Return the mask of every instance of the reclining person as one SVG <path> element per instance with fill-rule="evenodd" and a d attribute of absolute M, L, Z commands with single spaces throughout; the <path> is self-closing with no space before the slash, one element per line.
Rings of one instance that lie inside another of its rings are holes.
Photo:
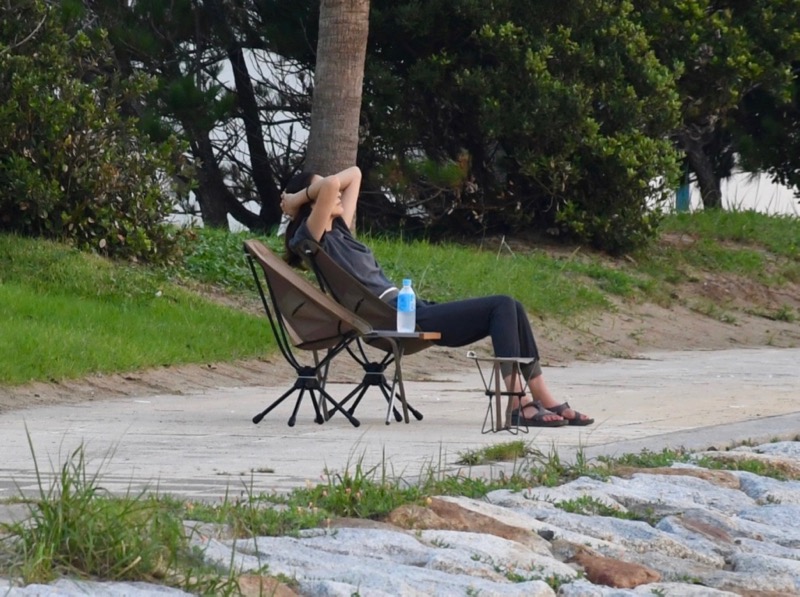
<path fill-rule="evenodd" d="M 504 294 L 439 303 L 417 299 L 416 321 L 421 330 L 441 332 L 441 339 L 435 344 L 451 347 L 461 347 L 490 336 L 496 357 L 531 357 L 532 363 L 521 366 L 530 394 L 512 398 L 511 426 L 554 427 L 566 425 L 591 425 L 595 420 L 574 410 L 566 402 L 560 403 L 553 397 L 545 383 L 539 361 L 539 354 L 529 321 L 521 303 Z M 351 231 L 360 190 L 361 171 L 354 166 L 326 178 L 306 171 L 292 178 L 281 196 L 281 209 L 291 220 L 286 230 L 285 242 L 288 263 L 296 264 L 300 261 L 294 250 L 305 240 L 314 239 L 329 256 L 374 294 L 396 307 L 397 288 L 389 281 L 369 248 L 354 237 Z M 524 392 L 523 381 L 513 374 L 511 363 L 503 363 L 501 367 L 508 392 Z"/>

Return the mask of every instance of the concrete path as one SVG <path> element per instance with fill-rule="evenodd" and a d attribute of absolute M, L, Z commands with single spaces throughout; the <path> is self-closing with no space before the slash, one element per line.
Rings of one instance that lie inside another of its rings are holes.
<path fill-rule="evenodd" d="M 461 452 L 521 438 L 543 452 L 557 451 L 562 460 L 571 461 L 580 450 L 588 457 L 684 447 L 691 449 L 727 446 L 735 442 L 793 438 L 800 434 L 800 349 L 752 349 L 726 351 L 649 353 L 640 359 L 573 364 L 563 368 L 544 368 L 553 393 L 597 420 L 592 427 L 532 428 L 527 435 L 481 434 L 487 401 L 477 372 L 457 377 L 443 373 L 432 381 L 407 383 L 410 402 L 424 413 L 424 420 L 384 425 L 385 403 L 376 393 L 368 394 L 356 413 L 362 425 L 355 429 L 339 414 L 322 426 L 313 423 L 311 402 L 302 404 L 296 427 L 287 427 L 291 406 L 288 400 L 255 426 L 250 419 L 286 389 L 282 387 L 227 388 L 191 395 L 152 395 L 23 410 L 0 415 L 0 499 L 37 491 L 35 457 L 45 486 L 73 451 L 84 446 L 90 473 L 100 470 L 101 485 L 114 492 L 153 490 L 187 498 L 214 500 L 245 494 L 286 490 L 327 479 L 326 471 L 333 474 L 375 465 L 386 466 L 389 474 L 411 477 L 426 473 L 431 468 L 454 472 Z M 342 397 L 350 386 L 335 384 L 328 386 L 334 396 Z"/>

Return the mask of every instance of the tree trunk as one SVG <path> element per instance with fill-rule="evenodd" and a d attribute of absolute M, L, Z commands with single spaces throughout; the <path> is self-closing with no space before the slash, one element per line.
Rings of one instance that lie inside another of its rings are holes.
<path fill-rule="evenodd" d="M 232 67 L 239 105 L 244 123 L 246 134 L 246 139 L 250 157 L 253 181 L 261 201 L 261 209 L 258 215 L 263 225 L 258 228 L 267 230 L 270 225 L 279 223 L 281 217 L 280 202 L 280 190 L 274 182 L 271 162 L 265 148 L 265 144 L 256 96 L 247 67 L 243 50 L 240 45 L 228 49 L 228 56 Z M 234 212 L 233 217 L 239 220 Z M 248 223 L 239 221 L 244 225 Z"/>
<path fill-rule="evenodd" d="M 702 141 L 685 133 L 681 138 L 683 148 L 687 155 L 690 166 L 696 176 L 704 209 L 720 209 L 722 205 L 721 180 L 715 174 L 711 160 L 705 153 Z"/>
<path fill-rule="evenodd" d="M 280 190 L 275 182 L 273 169 L 265 144 L 257 97 L 247 65 L 244 50 L 229 20 L 232 13 L 225 6 L 224 0 L 211 0 L 207 4 L 211 17 L 216 21 L 220 37 L 231 65 L 240 115 L 245 128 L 245 138 L 250 160 L 252 177 L 261 205 L 258 216 L 260 223 L 257 229 L 248 224 L 253 221 L 248 212 L 244 214 L 246 221 L 240 220 L 237 214 L 242 212 L 234 211 L 230 214 L 240 223 L 253 229 L 266 230 L 272 225 L 278 223 L 281 217 L 280 202 Z"/>
<path fill-rule="evenodd" d="M 369 25 L 369 0 L 321 0 L 317 52 L 310 133 L 305 168 L 325 176 L 356 164 L 365 57 Z"/>
<path fill-rule="evenodd" d="M 207 131 L 197 131 L 187 123 L 183 123 L 184 128 L 190 137 L 192 152 L 198 161 L 197 166 L 198 189 L 196 193 L 204 225 L 209 227 L 224 228 L 229 228 L 228 214 L 232 215 L 236 220 L 251 230 L 265 230 L 266 226 L 259 216 L 251 212 L 241 204 L 226 185 L 215 157 L 212 144 Z"/>

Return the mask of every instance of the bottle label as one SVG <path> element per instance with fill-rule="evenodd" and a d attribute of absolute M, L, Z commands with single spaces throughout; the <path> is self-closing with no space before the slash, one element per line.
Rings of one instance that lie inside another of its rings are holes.
<path fill-rule="evenodd" d="M 408 312 L 415 311 L 415 296 L 410 293 L 405 294 L 400 292 L 397 299 L 397 310 L 399 311 Z"/>

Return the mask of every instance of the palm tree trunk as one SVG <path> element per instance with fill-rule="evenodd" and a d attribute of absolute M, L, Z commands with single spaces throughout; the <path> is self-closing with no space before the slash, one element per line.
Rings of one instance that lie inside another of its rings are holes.
<path fill-rule="evenodd" d="M 326 175 L 356 164 L 365 56 L 369 26 L 369 0 L 321 0 L 319 23 L 319 33 L 310 131 L 306 161 L 306 169 Z"/>

